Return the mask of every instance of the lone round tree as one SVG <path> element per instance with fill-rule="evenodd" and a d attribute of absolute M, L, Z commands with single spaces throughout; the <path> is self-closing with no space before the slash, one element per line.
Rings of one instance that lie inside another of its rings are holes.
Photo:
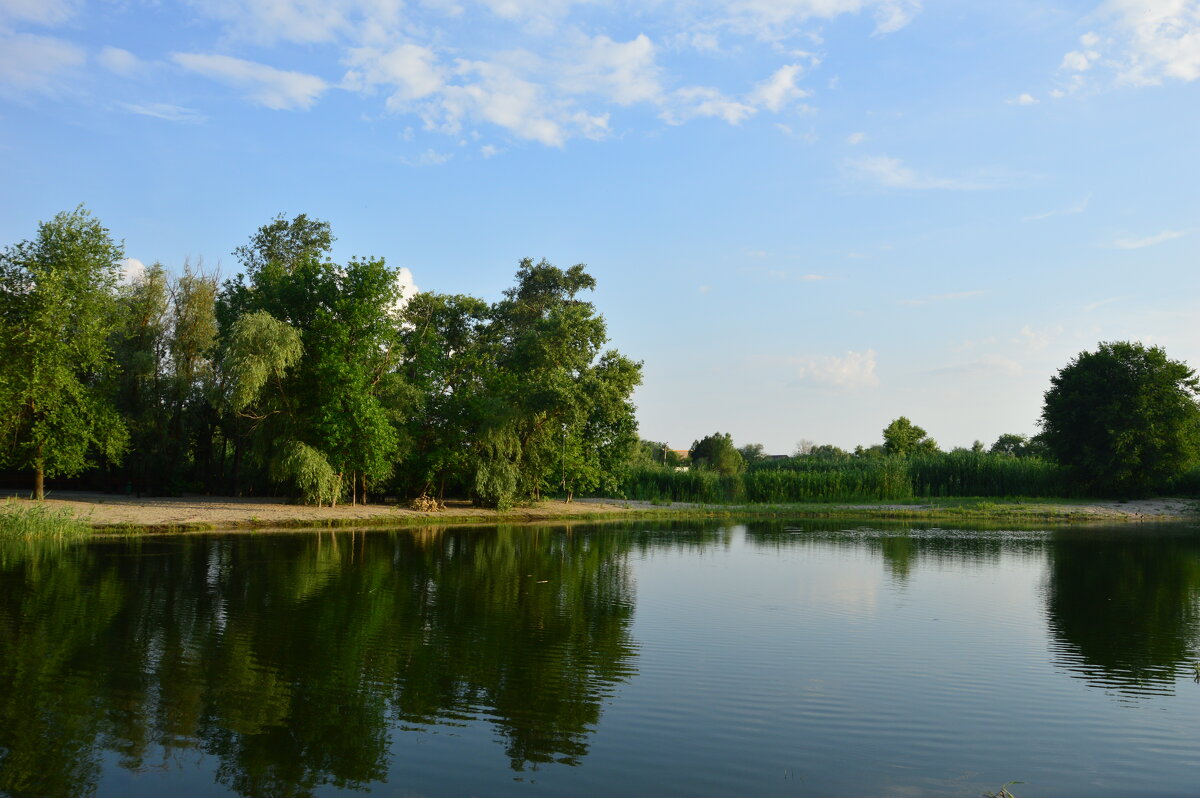
<path fill-rule="evenodd" d="M 1194 465 L 1200 452 L 1200 411 L 1196 399 L 1200 381 L 1185 363 L 1169 359 L 1163 349 L 1129 342 L 1101 343 L 1095 352 L 1083 352 L 1051 379 L 1051 388 L 1046 392 L 1041 420 L 1043 440 L 1057 461 L 1070 468 L 1074 477 L 1086 491 L 1124 496 L 1141 494 L 1163 487 L 1167 479 Z"/>

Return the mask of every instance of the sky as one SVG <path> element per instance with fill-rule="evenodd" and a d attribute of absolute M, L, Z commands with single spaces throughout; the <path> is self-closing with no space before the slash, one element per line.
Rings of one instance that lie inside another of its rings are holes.
<path fill-rule="evenodd" d="M 642 437 L 682 448 L 716 430 L 782 455 L 802 440 L 848 447 L 878 443 L 889 420 L 905 414 L 948 449 L 1011 432 L 1033 434 L 1050 377 L 1077 354 L 1108 340 L 1138 340 L 1200 367 L 1200 0 L 1053 2 L 960 0 L 382 0 L 0 0 L 0 246 L 35 237 L 38 222 L 83 203 L 121 240 L 130 260 L 180 270 L 185 261 L 236 274 L 235 248 L 279 213 L 328 220 L 338 240 L 333 257 L 382 256 L 418 290 L 500 298 L 524 256 L 589 266 L 614 348 L 644 364 L 644 383 L 635 396 Z"/>

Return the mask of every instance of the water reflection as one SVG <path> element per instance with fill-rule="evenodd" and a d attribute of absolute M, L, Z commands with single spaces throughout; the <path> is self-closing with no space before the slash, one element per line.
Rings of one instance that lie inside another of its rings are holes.
<path fill-rule="evenodd" d="M 1074 675 L 1095 685 L 1115 689 L 1127 694 L 1145 694 L 1171 691 L 1178 673 L 1196 659 L 1200 633 L 1200 537 L 1194 529 L 1151 528 L 1068 533 L 1058 535 L 1050 552 L 1046 599 L 1047 617 L 1058 662 Z"/>
<path fill-rule="evenodd" d="M 613 686 L 632 675 L 635 650 L 629 634 L 634 599 L 625 561 L 630 541 L 619 534 L 578 536 L 551 529 L 504 528 L 448 532 L 159 540 L 74 547 L 49 564 L 43 558 L 7 557 L 0 573 L 0 794 L 66 796 L 94 792 L 102 750 L 116 753 L 121 767 L 140 771 L 154 759 L 193 749 L 218 758 L 217 781 L 243 795 L 305 795 L 322 785 L 359 789 L 386 778 L 391 732 L 397 726 L 490 720 L 516 771 L 552 761 L 575 765 L 587 752 L 587 739 Z"/>
<path fill-rule="evenodd" d="M 967 530 L 903 524 L 867 528 L 838 522 L 703 524 L 688 522 L 595 527 L 459 529 L 393 533 L 160 538 L 47 548 L 0 549 L 0 796 L 74 796 L 95 793 L 112 762 L 131 773 L 210 756 L 212 779 L 246 796 L 309 795 L 323 787 L 369 790 L 395 774 L 396 738 L 410 729 L 490 728 L 514 771 L 583 763 L 607 701 L 635 672 L 633 567 L 639 555 L 666 553 L 738 568 L 752 583 L 767 552 L 804 560 L 809 572 L 852 564 L 871 586 L 890 583 L 897 605 L 938 608 L 956 596 L 967 619 L 977 571 L 994 585 L 1017 560 L 1029 585 L 1045 570 L 1043 617 L 1040 597 L 1019 623 L 1049 631 L 1050 655 L 1036 633 L 1033 652 L 1014 651 L 1005 666 L 1035 666 L 1061 684 L 1064 674 L 1135 696 L 1172 689 L 1182 665 L 1195 657 L 1200 624 L 1200 536 L 1192 528 L 1055 531 Z M 964 635 L 986 641 L 992 632 L 985 622 L 947 638 L 930 626 L 931 611 L 906 615 L 891 605 L 887 629 L 846 625 L 847 614 L 812 604 L 764 619 L 763 607 L 783 606 L 757 587 L 726 614 L 736 625 L 734 641 L 761 635 L 782 658 L 754 676 L 719 683 L 724 691 L 688 705 L 699 723 L 730 729 L 754 703 L 730 691 L 772 672 L 804 671 L 819 682 L 826 638 L 841 669 L 867 676 L 900 640 L 913 641 L 940 691 L 951 689 L 954 703 L 997 704 L 988 690 L 1004 679 L 1002 668 L 940 673 L 938 658 L 962 656 Z M 710 647 L 736 672 L 740 653 L 720 652 L 727 629 L 696 623 L 714 634 Z M 888 693 L 902 677 L 889 672 L 885 689 L 868 682 L 854 687 L 855 701 Z M 813 729 L 851 723 L 831 711 L 814 720 Z M 681 656 L 671 672 L 685 695 L 688 658 Z M 707 716 L 707 703 L 735 708 L 731 717 Z"/>

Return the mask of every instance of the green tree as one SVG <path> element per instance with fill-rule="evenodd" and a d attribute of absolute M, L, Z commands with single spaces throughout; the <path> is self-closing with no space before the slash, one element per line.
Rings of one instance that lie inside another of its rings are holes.
<path fill-rule="evenodd" d="M 988 451 L 993 454 L 1000 454 L 1012 457 L 1042 457 L 1048 454 L 1040 436 L 1031 437 L 1021 434 L 1007 433 L 999 436 Z"/>
<path fill-rule="evenodd" d="M 1082 352 L 1054 376 L 1045 395 L 1041 421 L 1043 438 L 1052 455 L 1088 490 L 1119 495 L 1142 494 L 1162 486 L 1168 478 L 1194 465 L 1200 455 L 1200 410 L 1196 400 L 1200 381 L 1185 363 L 1169 359 L 1162 348 L 1127 342 L 1101 343 L 1095 352 Z"/>
<path fill-rule="evenodd" d="M 115 291 L 124 250 L 82 205 L 40 224 L 37 238 L 6 249 L 0 257 L 0 457 L 19 468 L 34 470 L 34 496 L 44 498 L 44 477 L 76 475 L 93 464 L 88 457 L 93 452 L 114 462 L 122 455 L 127 443 L 127 429 L 102 388 L 115 369 L 109 339 L 120 320 Z"/>
<path fill-rule="evenodd" d="M 255 457 L 272 480 L 299 485 L 286 466 L 304 464 L 306 474 L 325 474 L 322 461 L 337 475 L 336 498 L 349 486 L 352 498 L 360 484 L 389 477 L 399 448 L 395 413 L 382 402 L 383 395 L 395 394 L 395 367 L 400 358 L 398 305 L 400 298 L 398 270 L 387 267 L 382 259 L 354 259 L 341 266 L 328 258 L 333 239 L 328 224 L 299 215 L 289 222 L 280 216 L 262 228 L 236 253 L 246 271 L 224 285 L 219 316 L 232 332 L 236 320 L 261 312 L 298 333 L 303 354 L 268 387 L 272 392 L 272 419 L 260 413 L 250 432 Z M 233 390 L 236 411 L 247 412 L 246 379 L 239 377 Z"/>
<path fill-rule="evenodd" d="M 924 429 L 913 424 L 907 417 L 901 416 L 890 423 L 883 431 L 883 446 L 886 453 L 890 455 L 905 456 L 916 454 L 936 453 L 938 449 L 936 441 L 929 437 Z"/>
<path fill-rule="evenodd" d="M 724 475 L 732 475 L 740 473 L 745 469 L 745 463 L 741 454 L 735 447 L 730 434 L 717 432 L 693 443 L 689 453 L 692 464 L 703 470 L 712 470 Z"/>
<path fill-rule="evenodd" d="M 763 444 L 748 444 L 737 449 L 747 466 L 751 466 L 766 459 Z"/>

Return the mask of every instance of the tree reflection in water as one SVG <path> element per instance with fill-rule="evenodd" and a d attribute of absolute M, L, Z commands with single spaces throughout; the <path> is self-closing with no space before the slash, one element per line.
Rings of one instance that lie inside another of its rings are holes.
<path fill-rule="evenodd" d="M 362 789 L 387 777 L 392 730 L 402 726 L 491 721 L 516 771 L 550 762 L 577 764 L 586 753 L 606 695 L 632 674 L 635 651 L 629 631 L 634 605 L 626 558 L 634 539 L 620 534 L 573 534 L 558 528 L 501 528 L 487 530 L 158 539 L 80 546 L 51 557 L 8 552 L 0 558 L 0 795 L 83 796 L 95 791 L 103 751 L 115 752 L 122 767 L 139 771 L 155 758 L 195 750 L 218 758 L 217 780 L 242 795 L 306 795 L 322 785 Z"/>

